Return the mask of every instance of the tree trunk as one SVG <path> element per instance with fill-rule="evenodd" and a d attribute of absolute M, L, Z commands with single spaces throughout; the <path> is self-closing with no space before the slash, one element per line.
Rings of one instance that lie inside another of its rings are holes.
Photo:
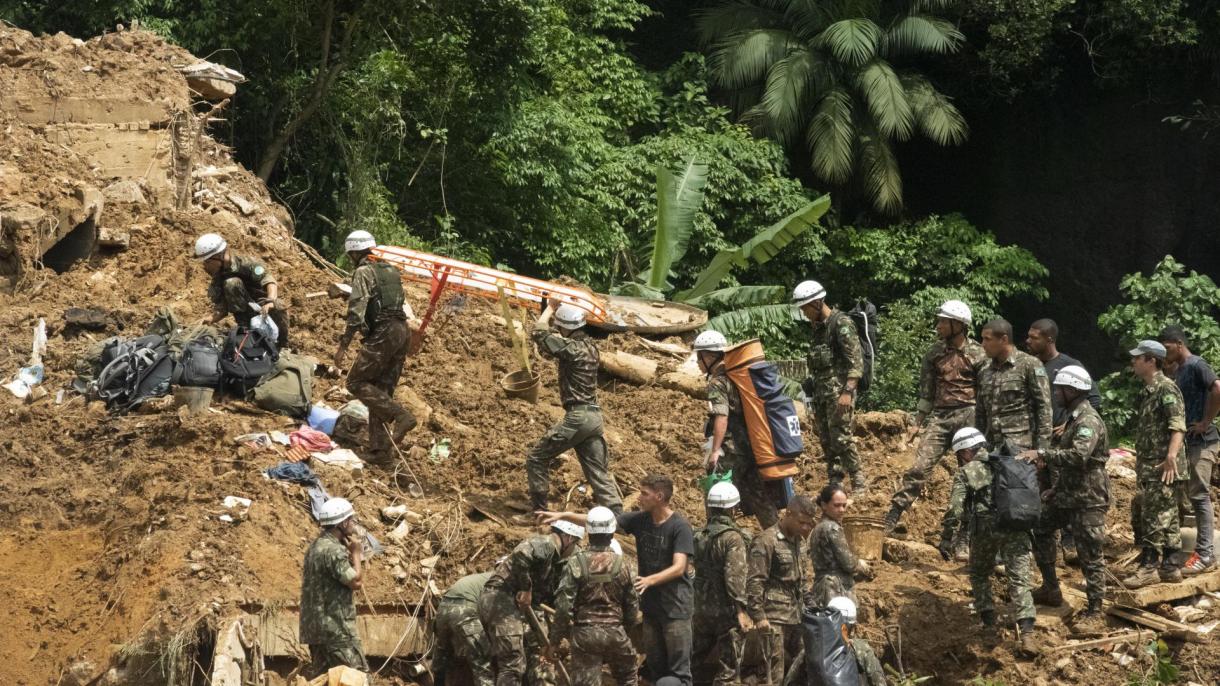
<path fill-rule="evenodd" d="M 635 384 L 646 385 L 652 382 L 657 373 L 657 363 L 647 358 L 623 352 L 613 351 L 601 352 L 600 359 L 601 368 L 613 375 Z"/>

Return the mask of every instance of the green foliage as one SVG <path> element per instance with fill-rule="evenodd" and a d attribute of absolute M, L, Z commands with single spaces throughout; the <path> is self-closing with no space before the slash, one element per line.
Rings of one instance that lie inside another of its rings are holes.
<path fill-rule="evenodd" d="M 1210 360 L 1220 360 L 1220 327 L 1213 315 L 1216 305 L 1220 300 L 1220 289 L 1210 277 L 1186 269 L 1171 256 L 1165 256 L 1148 276 L 1138 273 L 1125 275 L 1118 286 L 1124 300 L 1098 317 L 1098 327 L 1116 340 L 1122 351 L 1131 350 L 1139 340 L 1156 338 L 1164 327 L 1171 324 L 1179 324 L 1187 332 L 1189 346 L 1192 352 Z M 1103 414 L 1112 435 L 1125 436 L 1136 405 L 1140 385 L 1128 369 L 1105 376 L 1098 384 L 1103 398 Z"/>
<path fill-rule="evenodd" d="M 659 292 L 673 288 L 669 281 L 670 270 L 673 264 L 680 261 L 685 254 L 694 228 L 694 218 L 704 200 L 702 189 L 706 184 L 708 171 L 706 166 L 692 156 L 678 173 L 663 167 L 657 167 L 657 226 L 652 255 L 644 280 L 648 287 Z"/>
<path fill-rule="evenodd" d="M 1180 667 L 1174 663 L 1168 646 L 1161 638 L 1149 643 L 1144 649 L 1144 653 L 1149 656 L 1151 663 L 1150 667 L 1143 672 L 1130 675 L 1127 686 L 1159 686 L 1176 683 L 1180 676 Z"/>
<path fill-rule="evenodd" d="M 883 665 L 890 682 L 896 686 L 916 686 L 932 680 L 932 676 L 920 676 L 914 673 L 908 673 L 900 672 L 889 664 Z"/>

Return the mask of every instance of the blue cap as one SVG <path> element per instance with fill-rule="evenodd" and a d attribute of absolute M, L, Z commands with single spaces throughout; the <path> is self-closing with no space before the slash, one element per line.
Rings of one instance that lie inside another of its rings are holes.
<path fill-rule="evenodd" d="M 1159 359 L 1166 359 L 1166 348 L 1159 342 L 1152 340 L 1143 340 L 1138 343 L 1135 349 L 1130 350 L 1129 353 L 1132 357 L 1150 354 Z"/>

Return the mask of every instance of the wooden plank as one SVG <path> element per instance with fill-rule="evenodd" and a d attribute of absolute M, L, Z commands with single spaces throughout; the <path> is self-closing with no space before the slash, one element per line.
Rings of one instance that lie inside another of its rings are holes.
<path fill-rule="evenodd" d="M 1108 614 L 1151 629 L 1176 639 L 1198 643 L 1207 643 L 1210 639 L 1210 635 L 1201 634 L 1193 627 L 1137 608 L 1121 605 L 1107 599 L 1103 603 L 1103 610 Z M 1065 597 L 1069 597 L 1081 599 L 1085 598 L 1084 593 L 1074 588 L 1063 587 L 1062 591 Z"/>
<path fill-rule="evenodd" d="M 377 607 L 375 615 L 366 612 L 367 608 L 359 607 L 356 621 L 357 629 L 367 656 L 387 657 L 392 654 L 400 656 L 423 653 L 427 648 L 426 630 L 427 620 L 422 615 L 417 619 L 405 613 L 400 606 L 395 608 Z M 301 654 L 304 649 L 298 642 L 299 613 L 296 609 L 286 608 L 264 618 L 258 630 L 258 639 L 265 656 L 291 656 Z"/>
<path fill-rule="evenodd" d="M 1207 592 L 1220 590 L 1220 570 L 1192 577 L 1184 578 L 1181 582 L 1156 584 L 1138 589 L 1125 589 L 1116 593 L 1114 599 L 1119 604 L 1134 607 L 1146 607 L 1168 602 L 1192 597 Z"/>
<path fill-rule="evenodd" d="M 1096 639 L 1063 644 L 1050 648 L 1048 652 L 1074 652 L 1079 650 L 1108 648 L 1118 643 L 1129 642 L 1143 643 L 1155 637 L 1155 633 L 1142 630 L 1135 630 Z"/>

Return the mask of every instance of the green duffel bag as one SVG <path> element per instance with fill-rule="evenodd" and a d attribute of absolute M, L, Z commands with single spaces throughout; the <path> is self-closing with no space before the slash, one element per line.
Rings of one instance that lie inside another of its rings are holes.
<path fill-rule="evenodd" d="M 274 412 L 294 417 L 303 418 L 308 415 L 312 404 L 312 375 L 317 362 L 311 358 L 287 353 L 281 353 L 272 372 L 263 376 L 253 390 L 253 401 L 258 407 Z"/>

